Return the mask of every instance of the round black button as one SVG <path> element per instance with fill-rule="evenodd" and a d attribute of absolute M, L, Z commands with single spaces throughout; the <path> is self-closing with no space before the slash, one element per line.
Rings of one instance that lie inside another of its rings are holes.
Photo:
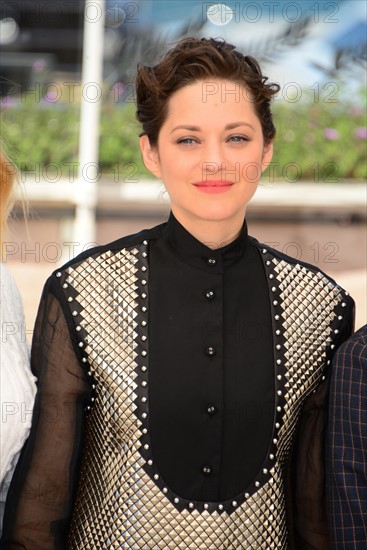
<path fill-rule="evenodd" d="M 207 465 L 202 468 L 202 473 L 205 475 L 210 475 L 212 472 L 212 468 L 209 466 Z"/>
<path fill-rule="evenodd" d="M 216 355 L 216 349 L 212 346 L 210 346 L 206 348 L 206 354 L 210 357 L 212 357 Z"/>
<path fill-rule="evenodd" d="M 215 292 L 212 290 L 207 290 L 205 293 L 205 298 L 210 301 L 214 299 L 215 297 Z"/>
<path fill-rule="evenodd" d="M 217 407 L 213 405 L 209 405 L 211 406 L 208 406 L 206 410 L 209 415 L 214 415 L 217 411 Z"/>
<path fill-rule="evenodd" d="M 211 257 L 207 259 L 208 264 L 210 265 L 214 265 L 218 262 L 217 261 L 215 258 Z"/>

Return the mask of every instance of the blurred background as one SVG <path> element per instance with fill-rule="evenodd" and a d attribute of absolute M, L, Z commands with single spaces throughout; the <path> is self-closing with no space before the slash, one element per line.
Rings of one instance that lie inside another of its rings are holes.
<path fill-rule="evenodd" d="M 357 302 L 356 328 L 367 322 L 366 237 L 366 152 L 367 148 L 366 83 L 367 48 L 366 37 L 367 4 L 362 0 L 235 1 L 209 2 L 165 0 L 4 0 L 0 6 L 0 82 L 1 140 L 19 176 L 18 200 L 3 249 L 3 257 L 15 277 L 25 302 L 27 332 L 30 339 L 42 287 L 49 274 L 61 264 L 88 248 L 160 223 L 167 218 L 169 204 L 161 182 L 153 179 L 143 166 L 138 143 L 139 126 L 135 119 L 134 80 L 137 63 L 154 64 L 178 39 L 188 35 L 224 38 L 260 61 L 264 74 L 282 86 L 273 106 L 277 134 L 273 159 L 248 210 L 249 232 L 261 241 L 290 255 L 316 265 L 349 291 Z M 24 223 L 22 203 L 28 201 L 28 224 Z M 100 35 L 88 39 L 88 28 L 98 28 Z"/>

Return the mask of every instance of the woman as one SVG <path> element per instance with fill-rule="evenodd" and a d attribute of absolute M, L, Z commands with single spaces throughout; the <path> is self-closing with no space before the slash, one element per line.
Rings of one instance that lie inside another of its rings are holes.
<path fill-rule="evenodd" d="M 29 362 L 29 349 L 25 338 L 23 304 L 14 280 L 4 263 L 0 261 L 0 284 L 1 292 L 0 297 L 1 337 L 0 370 L 1 412 L 0 435 L 1 442 L 0 449 L 0 534 L 1 532 L 4 507 L 9 484 L 21 449 L 28 435 L 31 423 L 33 402 L 36 388 L 35 379 L 31 372 Z M 0 227 L 1 235 L 0 244 L 2 245 L 7 223 L 8 216 L 13 203 L 13 194 L 15 181 L 13 168 L 0 150 Z"/>
<path fill-rule="evenodd" d="M 35 331 L 32 361 L 39 383 L 34 424 L 26 452 L 11 491 L 2 548 L 53 549 L 138 548 L 142 549 L 327 548 L 323 509 L 322 432 L 326 369 L 336 343 L 350 333 L 353 302 L 344 291 L 317 269 L 271 250 L 248 236 L 244 212 L 270 159 L 275 132 L 269 103 L 279 86 L 267 83 L 256 61 L 237 52 L 233 46 L 219 40 L 186 38 L 153 67 L 139 67 L 137 78 L 137 117 L 142 124 L 141 149 L 146 167 L 163 181 L 170 196 L 172 212 L 167 223 L 89 251 L 67 264 L 48 280 L 42 298 Z M 297 470 L 291 467 L 296 430 L 299 436 Z"/>

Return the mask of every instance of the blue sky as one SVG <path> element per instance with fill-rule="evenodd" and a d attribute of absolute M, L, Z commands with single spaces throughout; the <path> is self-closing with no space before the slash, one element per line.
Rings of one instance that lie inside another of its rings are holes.
<path fill-rule="evenodd" d="M 256 51 L 263 48 L 290 25 L 293 29 L 308 17 L 307 35 L 297 47 L 280 49 L 275 55 L 272 46 L 269 51 L 270 57 L 268 61 L 262 63 L 269 77 L 284 86 L 294 81 L 301 87 L 311 87 L 318 83 L 322 86 L 329 81 L 336 79 L 315 67 L 312 63 L 317 63 L 325 67 L 332 67 L 335 48 L 339 43 L 345 47 L 357 45 L 366 40 L 367 4 L 364 0 L 299 0 L 295 1 L 279 0 L 224 0 L 199 2 L 195 0 L 142 0 L 139 5 L 139 23 L 143 26 L 153 26 L 165 36 L 172 36 L 182 25 L 184 21 L 204 19 L 205 23 L 201 31 L 204 36 L 222 37 L 240 47 L 245 51 L 256 56 Z M 356 89 L 360 87 L 365 74 L 354 66 L 352 72 L 342 72 L 338 76 L 345 83 L 346 89 Z"/>

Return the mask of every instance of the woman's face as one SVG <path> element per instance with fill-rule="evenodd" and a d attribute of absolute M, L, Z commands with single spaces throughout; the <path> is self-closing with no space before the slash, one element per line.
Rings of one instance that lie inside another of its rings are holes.
<path fill-rule="evenodd" d="M 193 224 L 207 221 L 228 222 L 231 226 L 242 225 L 246 207 L 256 190 L 261 173 L 270 162 L 272 155 L 272 145 L 264 146 L 261 124 L 255 112 L 253 103 L 246 89 L 240 84 L 224 80 L 197 81 L 180 89 L 171 96 L 169 100 L 167 117 L 159 133 L 157 147 L 151 148 L 147 135 L 141 138 L 141 146 L 144 161 L 148 169 L 156 176 L 162 179 L 170 198 L 172 211 L 176 217 L 189 231 Z"/>

